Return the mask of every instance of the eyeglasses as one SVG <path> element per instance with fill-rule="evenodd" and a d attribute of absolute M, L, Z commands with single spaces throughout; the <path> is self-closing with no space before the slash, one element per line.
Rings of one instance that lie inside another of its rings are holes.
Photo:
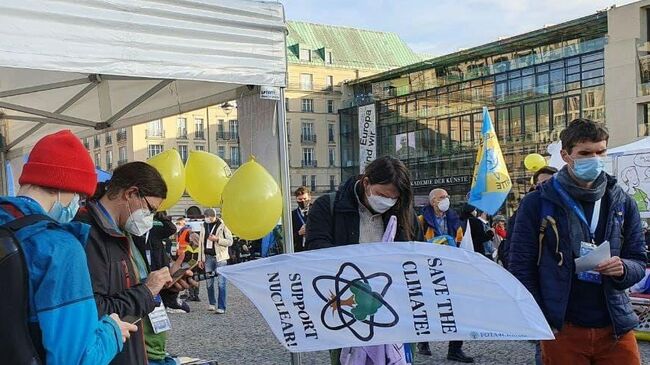
<path fill-rule="evenodd" d="M 147 210 L 148 209 L 150 214 L 154 214 L 158 209 L 151 206 L 151 204 L 150 204 L 145 196 L 142 196 L 142 198 L 145 202 L 147 206 Z"/>

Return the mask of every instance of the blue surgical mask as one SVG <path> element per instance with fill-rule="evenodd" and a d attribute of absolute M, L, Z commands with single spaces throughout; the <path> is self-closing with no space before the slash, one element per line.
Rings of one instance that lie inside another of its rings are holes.
<path fill-rule="evenodd" d="M 60 200 L 60 193 L 59 191 L 57 200 L 49 211 L 48 214 L 50 217 L 60 223 L 68 223 L 72 221 L 76 214 L 79 208 L 79 204 L 80 198 L 78 194 L 74 194 L 74 195 L 69 205 L 64 207 Z"/>
<path fill-rule="evenodd" d="M 579 179 L 586 182 L 591 182 L 595 180 L 600 174 L 603 170 L 604 164 L 601 157 L 596 156 L 586 158 L 574 159 L 574 165 L 572 169 L 575 176 Z"/>

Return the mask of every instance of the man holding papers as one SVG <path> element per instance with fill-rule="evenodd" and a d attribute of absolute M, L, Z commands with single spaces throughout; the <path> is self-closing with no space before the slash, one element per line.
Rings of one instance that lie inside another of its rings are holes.
<path fill-rule="evenodd" d="M 556 340 L 542 342 L 542 359 L 544 364 L 613 364 L 640 364 L 640 355 L 632 330 L 638 322 L 625 290 L 643 278 L 646 258 L 638 211 L 634 201 L 617 186 L 615 178 L 603 172 L 603 158 L 606 153 L 609 134 L 603 126 L 586 119 L 576 119 L 561 134 L 563 159 L 568 164 L 549 181 L 523 199 L 517 217 L 512 238 L 509 269 L 532 293 L 556 334 Z"/>

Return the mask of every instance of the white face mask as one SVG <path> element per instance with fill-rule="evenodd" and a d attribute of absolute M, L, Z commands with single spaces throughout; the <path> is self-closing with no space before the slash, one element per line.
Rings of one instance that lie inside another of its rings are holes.
<path fill-rule="evenodd" d="M 129 233 L 136 236 L 143 236 L 153 227 L 153 223 L 154 213 L 149 212 L 147 209 L 141 208 L 131 213 L 126 222 L 124 229 Z M 130 205 L 129 206 L 129 210 L 131 210 Z"/>
<path fill-rule="evenodd" d="M 446 198 L 438 202 L 438 207 L 442 213 L 447 212 L 450 206 L 450 202 L 449 198 Z"/>
<path fill-rule="evenodd" d="M 389 198 L 381 196 L 375 195 L 371 193 L 368 197 L 368 203 L 373 210 L 378 213 L 382 214 L 390 209 L 397 203 L 397 199 L 393 198 Z"/>

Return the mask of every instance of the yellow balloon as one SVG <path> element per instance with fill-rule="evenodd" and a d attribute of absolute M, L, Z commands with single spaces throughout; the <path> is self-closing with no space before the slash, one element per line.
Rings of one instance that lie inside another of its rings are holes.
<path fill-rule="evenodd" d="M 532 153 L 532 154 L 527 155 L 524 160 L 524 164 L 527 170 L 532 171 L 530 172 L 535 172 L 542 168 L 542 167 L 546 166 L 546 161 L 542 155 L 536 153 Z"/>
<path fill-rule="evenodd" d="M 280 188 L 276 182 L 263 166 L 253 160 L 251 160 L 237 169 L 226 185 L 222 193 L 223 201 L 221 210 L 224 223 L 238 237 L 249 240 L 253 240 L 261 238 L 268 234 L 276 225 L 282 214 L 283 203 Z"/>
<path fill-rule="evenodd" d="M 176 204 L 182 196 L 185 190 L 185 171 L 182 160 L 177 150 L 172 149 L 163 152 L 147 160 L 147 163 L 156 168 L 163 178 L 167 186 L 167 198 L 160 204 L 159 211 L 167 210 Z"/>
<path fill-rule="evenodd" d="M 226 162 L 216 155 L 202 151 L 191 151 L 186 164 L 185 173 L 186 189 L 188 194 L 197 202 L 205 206 L 214 207 L 221 205 L 222 193 L 227 182 L 232 174 L 230 169 Z"/>

